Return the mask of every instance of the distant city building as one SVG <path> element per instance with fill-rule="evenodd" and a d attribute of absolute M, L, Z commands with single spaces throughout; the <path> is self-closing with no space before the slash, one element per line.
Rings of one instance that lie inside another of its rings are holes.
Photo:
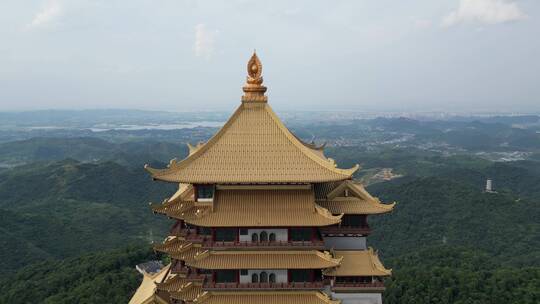
<path fill-rule="evenodd" d="M 262 84 L 262 65 L 254 53 L 248 63 L 248 75 L 241 104 L 224 126 L 208 142 L 189 147 L 189 156 L 181 161 L 172 160 L 166 169 L 146 168 L 154 179 L 178 184 L 178 191 L 161 203 L 152 205 L 152 211 L 176 220 L 163 244 L 154 245 L 154 250 L 168 254 L 172 262 L 152 276 L 146 276 L 131 304 L 151 303 L 214 304 L 252 303 L 265 304 L 382 304 L 383 278 L 391 275 L 391 271 L 383 266 L 376 251 L 366 245 L 366 237 L 372 232 L 367 221 L 367 216 L 391 212 L 395 204 L 384 204 L 367 192 L 362 185 L 352 179 L 359 166 L 348 169 L 339 169 L 333 160 L 324 156 L 324 147 L 304 142 L 288 130 L 267 103 L 266 88 Z"/>

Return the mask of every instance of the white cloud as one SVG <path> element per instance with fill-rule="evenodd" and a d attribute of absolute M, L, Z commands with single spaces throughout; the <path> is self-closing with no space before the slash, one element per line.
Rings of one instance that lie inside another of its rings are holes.
<path fill-rule="evenodd" d="M 443 19 L 442 25 L 446 27 L 455 25 L 460 23 L 475 22 L 486 24 L 494 24 L 520 20 L 526 18 L 526 16 L 520 9 L 516 3 L 506 0 L 460 0 L 459 6 L 457 10 L 452 12 Z"/>
<path fill-rule="evenodd" d="M 48 0 L 40 11 L 36 13 L 33 19 L 28 25 L 29 28 L 35 28 L 43 26 L 52 22 L 63 14 L 64 10 L 62 3 L 58 0 Z"/>
<path fill-rule="evenodd" d="M 196 56 L 210 58 L 214 51 L 214 41 L 215 31 L 209 31 L 206 27 L 206 25 L 201 23 L 195 26 L 195 36 L 194 51 Z"/>

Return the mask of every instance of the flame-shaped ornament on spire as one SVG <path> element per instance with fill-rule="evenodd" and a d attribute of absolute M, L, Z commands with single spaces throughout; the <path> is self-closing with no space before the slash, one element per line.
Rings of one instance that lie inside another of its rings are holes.
<path fill-rule="evenodd" d="M 264 95 L 267 89 L 266 87 L 262 85 L 263 81 L 262 72 L 262 65 L 260 61 L 255 52 L 254 52 L 249 61 L 247 67 L 248 74 L 246 84 L 243 88 L 244 93 L 245 93 L 242 97 L 242 102 L 267 102 L 267 96 Z"/>

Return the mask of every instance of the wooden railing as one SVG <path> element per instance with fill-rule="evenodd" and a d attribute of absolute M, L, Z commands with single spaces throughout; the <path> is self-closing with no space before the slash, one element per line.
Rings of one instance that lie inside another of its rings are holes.
<path fill-rule="evenodd" d="M 324 247 L 324 242 L 321 240 L 315 240 L 313 241 L 272 241 L 262 242 L 240 241 L 233 241 L 229 242 L 221 241 L 205 241 L 203 244 L 204 247 L 222 247 L 226 248 L 235 247 L 293 247 Z"/>
<path fill-rule="evenodd" d="M 318 289 L 324 289 L 324 282 L 301 282 L 279 283 L 222 283 L 206 282 L 204 284 L 204 288 L 209 290 L 214 289 Z"/>

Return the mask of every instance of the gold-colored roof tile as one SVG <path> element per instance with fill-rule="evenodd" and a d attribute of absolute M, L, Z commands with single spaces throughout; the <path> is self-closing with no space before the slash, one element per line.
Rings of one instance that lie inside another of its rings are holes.
<path fill-rule="evenodd" d="M 171 265 L 169 264 L 156 273 L 152 274 L 144 273 L 142 282 L 129 302 L 129 304 L 151 304 L 156 303 L 163 304 L 167 302 L 162 299 L 156 295 L 156 289 L 160 282 L 165 279 L 169 272 Z"/>
<path fill-rule="evenodd" d="M 187 223 L 199 226 L 216 227 L 261 226 L 327 226 L 336 224 L 340 222 L 342 216 L 334 216 L 327 210 L 315 204 L 313 191 L 309 189 L 298 189 L 294 190 L 220 190 L 216 191 L 213 210 L 209 207 L 194 207 L 184 212 L 174 212 L 168 213 L 169 216 L 184 219 Z"/>
<path fill-rule="evenodd" d="M 181 162 L 172 161 L 167 169 L 155 169 L 145 166 L 155 179 L 171 182 L 194 183 L 305 183 L 344 180 L 350 178 L 358 167 L 347 169 L 338 169 L 332 160 L 322 157 L 312 149 L 299 141 L 283 124 L 267 103 L 258 104 L 242 103 L 229 120 L 215 136 Z"/>
<path fill-rule="evenodd" d="M 154 245 L 154 250 L 166 253 L 172 258 L 185 261 L 188 260 L 193 260 L 194 256 L 204 251 L 200 244 L 194 244 L 181 238 L 177 237 L 170 237 L 163 243 Z"/>
<path fill-rule="evenodd" d="M 328 295 L 318 291 L 241 291 L 230 292 L 206 292 L 194 301 L 193 303 L 209 304 L 339 304 L 340 300 L 331 300 Z"/>
<path fill-rule="evenodd" d="M 186 261 L 187 266 L 204 269 L 321 269 L 338 266 L 341 260 L 334 258 L 327 252 L 321 252 L 314 250 L 308 250 L 304 251 L 207 251 L 195 256 L 192 261 Z"/>
<path fill-rule="evenodd" d="M 170 291 L 170 294 L 171 298 L 183 301 L 192 301 L 203 294 L 202 283 L 203 282 L 191 282 L 178 291 Z"/>
<path fill-rule="evenodd" d="M 346 198 L 336 198 L 330 201 L 322 201 L 318 202 L 319 205 L 329 210 L 333 214 L 380 214 L 390 212 L 394 209 L 395 203 L 389 204 L 384 204 L 372 201 L 368 201 L 364 200 L 354 197 L 350 197 Z"/>
<path fill-rule="evenodd" d="M 367 250 L 349 251 L 334 251 L 334 256 L 337 258 L 342 258 L 341 263 L 338 267 L 325 270 L 324 274 L 328 276 L 390 276 L 392 271 L 383 266 L 376 252 L 371 247 Z"/>
<path fill-rule="evenodd" d="M 317 197 L 317 204 L 327 209 L 334 214 L 380 214 L 389 212 L 393 210 L 395 203 L 389 204 L 382 204 L 380 200 L 370 195 L 361 184 L 355 183 L 352 179 L 338 183 L 328 183 L 314 186 Z M 350 196 L 344 196 L 347 191 Z"/>

